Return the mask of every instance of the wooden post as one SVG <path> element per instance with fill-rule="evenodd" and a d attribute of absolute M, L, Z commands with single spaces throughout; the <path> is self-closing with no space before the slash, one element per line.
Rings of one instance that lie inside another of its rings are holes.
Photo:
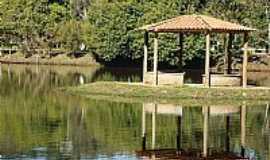
<path fill-rule="evenodd" d="M 270 22 L 268 25 L 268 54 L 270 54 Z"/>
<path fill-rule="evenodd" d="M 148 32 L 145 32 L 144 37 L 144 52 L 143 67 L 143 83 L 145 80 L 145 76 L 147 72 L 147 67 L 148 53 L 148 42 L 149 36 Z"/>
<path fill-rule="evenodd" d="M 268 47 L 267 45 L 268 49 L 268 54 L 270 54 L 270 13 L 268 9 L 270 8 L 268 7 L 266 7 L 266 11 L 265 11 L 268 24 Z"/>
<path fill-rule="evenodd" d="M 232 59 L 231 55 L 232 57 L 231 52 L 232 42 L 233 38 L 233 34 L 229 33 L 231 34 L 226 34 L 224 38 L 224 74 L 227 75 L 225 74 L 230 74 L 231 72 L 231 62 L 232 64 L 231 59 Z"/>
<path fill-rule="evenodd" d="M 245 126 L 246 118 L 246 104 L 244 101 L 244 103 L 241 107 L 240 119 L 241 121 L 241 154 L 244 158 L 245 154 L 245 144 L 246 130 Z"/>
<path fill-rule="evenodd" d="M 155 33 L 154 44 L 154 63 L 153 68 L 154 66 L 153 70 L 154 74 L 154 85 L 158 85 L 158 71 L 157 73 L 158 67 L 158 33 Z"/>
<path fill-rule="evenodd" d="M 179 43 L 179 51 L 178 55 L 179 61 L 179 71 L 182 72 L 183 68 L 183 61 L 182 63 L 183 59 L 183 38 L 184 38 L 182 33 L 179 33 L 178 39 Z"/>
<path fill-rule="evenodd" d="M 234 38 L 234 34 L 230 33 L 229 35 L 228 48 L 228 69 L 227 67 L 228 71 L 228 74 L 231 74 L 232 72 L 232 45 Z"/>
<path fill-rule="evenodd" d="M 211 34 L 207 33 L 206 38 L 206 48 L 205 63 L 205 85 L 206 87 L 210 87 L 210 35 Z"/>
<path fill-rule="evenodd" d="M 155 149 L 156 133 L 155 134 L 156 131 L 156 116 L 157 108 L 157 104 L 155 104 L 155 109 L 153 113 L 152 114 L 152 149 Z"/>
<path fill-rule="evenodd" d="M 203 157 L 207 157 L 208 153 L 208 127 L 209 111 L 209 107 L 207 106 L 208 107 L 204 107 L 203 110 L 204 119 L 203 122 L 204 123 L 203 126 Z"/>
<path fill-rule="evenodd" d="M 146 148 L 146 118 L 145 107 L 143 103 L 142 114 L 142 149 L 145 150 Z"/>
<path fill-rule="evenodd" d="M 243 81 L 242 82 L 243 88 L 246 88 L 247 86 L 247 73 L 248 57 L 248 49 L 247 51 L 248 47 L 248 33 L 245 33 L 244 36 L 244 45 L 243 50 L 244 48 L 243 60 L 243 64 L 242 79 Z"/>
<path fill-rule="evenodd" d="M 224 75 L 228 74 L 228 70 L 227 72 L 228 66 L 228 34 L 225 34 L 224 37 L 224 65 L 223 72 L 224 70 Z"/>
<path fill-rule="evenodd" d="M 12 56 L 11 52 L 12 54 L 11 49 L 10 47 L 8 51 L 9 53 L 9 58 L 11 58 L 11 54 Z"/>

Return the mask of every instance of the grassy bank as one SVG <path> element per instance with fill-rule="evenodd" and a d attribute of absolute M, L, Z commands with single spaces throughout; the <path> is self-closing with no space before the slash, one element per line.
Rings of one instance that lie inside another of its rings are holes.
<path fill-rule="evenodd" d="M 97 63 L 95 59 L 90 55 L 86 55 L 82 57 L 77 58 L 73 58 L 68 56 L 65 54 L 60 55 L 53 57 L 39 57 L 35 55 L 32 56 L 27 58 L 21 53 L 13 53 L 15 54 L 7 55 L 0 57 L 0 61 L 1 63 L 14 64 L 32 64 L 51 65 L 64 65 L 83 66 L 97 66 L 101 64 Z"/>
<path fill-rule="evenodd" d="M 96 99 L 117 101 L 132 102 L 153 102 L 168 103 L 166 102 L 175 103 L 200 104 L 213 103 L 218 103 L 222 104 L 226 103 L 233 103 L 237 102 L 242 103 L 242 101 L 266 101 L 270 100 L 270 89 L 264 89 L 254 88 L 250 89 L 232 88 L 215 88 L 191 87 L 186 86 L 184 87 L 162 86 L 157 87 L 138 85 L 140 84 L 129 84 L 113 82 L 98 82 L 90 84 L 75 87 L 71 87 L 63 89 L 67 92 L 75 95 L 79 95 L 87 97 Z"/>

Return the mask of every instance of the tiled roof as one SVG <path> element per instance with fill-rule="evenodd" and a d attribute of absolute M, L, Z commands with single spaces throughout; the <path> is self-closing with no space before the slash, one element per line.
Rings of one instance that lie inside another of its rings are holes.
<path fill-rule="evenodd" d="M 141 29 L 150 31 L 155 32 L 201 32 L 205 31 L 218 32 L 244 32 L 255 31 L 255 29 L 247 27 L 234 23 L 207 16 L 201 15 L 182 15 L 184 16 L 180 16 L 170 19 L 156 23 L 144 26 L 139 29 Z"/>

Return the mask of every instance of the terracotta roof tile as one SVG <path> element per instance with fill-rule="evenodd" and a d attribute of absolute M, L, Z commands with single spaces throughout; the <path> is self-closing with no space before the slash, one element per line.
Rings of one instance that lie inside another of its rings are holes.
<path fill-rule="evenodd" d="M 254 29 L 237 24 L 207 16 L 201 15 L 182 15 L 184 16 L 179 16 L 174 18 L 163 21 L 142 27 L 140 29 L 156 32 L 200 32 L 204 31 L 221 32 L 243 32 L 252 31 L 256 30 Z"/>

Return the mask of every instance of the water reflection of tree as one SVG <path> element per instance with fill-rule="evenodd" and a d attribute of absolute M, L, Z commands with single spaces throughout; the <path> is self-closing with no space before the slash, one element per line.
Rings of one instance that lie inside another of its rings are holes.
<path fill-rule="evenodd" d="M 14 65 L 1 65 L 1 66 L 3 72 L 3 76 L 8 78 L 1 82 L 6 84 L 5 86 L 11 87 L 9 86 L 12 85 L 18 89 L 28 89 L 32 91 L 35 90 L 35 93 L 39 92 L 43 92 L 44 89 L 49 91 L 53 88 L 61 86 L 74 85 L 88 83 L 101 80 L 104 81 L 129 81 L 131 82 L 136 81 L 140 81 L 140 71 L 136 70 L 116 69 L 103 69 L 95 67 L 76 67 L 56 66 L 52 67 L 50 66 Z"/>
<path fill-rule="evenodd" d="M 36 66 L 12 65 L 1 65 L 3 74 L 2 76 L 3 80 L 1 81 L 1 85 L 5 91 L 5 94 L 13 95 L 13 93 L 19 90 L 21 91 L 35 93 L 33 94 L 37 96 L 50 91 L 56 87 L 63 86 L 71 85 L 75 85 L 79 84 L 79 77 L 83 77 L 85 82 L 92 81 L 92 78 L 96 72 L 97 68 L 93 67 L 87 68 L 80 70 L 80 68 L 65 69 L 57 67 L 56 68 L 52 67 Z"/>
<path fill-rule="evenodd" d="M 118 119 L 120 110 L 125 110 L 126 106 L 127 105 L 121 106 L 121 109 L 114 109 L 113 104 L 107 106 L 107 103 L 103 103 L 84 101 L 82 102 L 78 99 L 74 97 L 63 97 L 60 95 L 47 95 L 46 99 L 42 98 L 36 97 L 34 101 L 27 99 L 18 99 L 14 101 L 10 99 L 6 99 L 5 103 L 0 106 L 5 108 L 0 111 L 1 118 L 0 122 L 6 122 L 4 123 L 0 123 L 0 140 L 7 139 L 10 147 L 6 147 L 5 152 L 2 145 L 0 145 L 1 151 L 3 153 L 21 153 L 30 151 L 35 146 L 42 146 L 51 147 L 46 143 L 48 142 L 57 144 L 58 142 L 67 141 L 72 142 L 74 155 L 79 157 L 83 153 L 93 155 L 97 154 L 101 150 L 114 151 L 110 148 L 118 149 L 118 145 L 114 140 L 116 139 L 111 139 L 112 136 L 118 136 L 116 141 L 120 142 L 123 136 L 115 133 L 118 129 L 117 125 L 124 126 L 125 121 L 121 121 L 126 118 L 122 118 Z M 57 153 L 58 149 L 53 147 L 48 151 Z M 125 139 L 129 142 L 129 134 L 127 134 Z M 129 125 L 134 123 L 128 122 Z M 129 115 L 127 119 L 131 119 Z M 117 116 L 114 115 L 118 112 Z M 88 111 L 88 110 L 90 110 L 90 115 Z M 135 110 L 129 110 L 133 112 Z M 107 131 L 113 131 L 110 133 Z M 8 135 L 10 138 L 6 138 Z M 71 151 L 67 149 L 66 151 Z M 69 147 L 70 145 L 65 146 Z"/>

